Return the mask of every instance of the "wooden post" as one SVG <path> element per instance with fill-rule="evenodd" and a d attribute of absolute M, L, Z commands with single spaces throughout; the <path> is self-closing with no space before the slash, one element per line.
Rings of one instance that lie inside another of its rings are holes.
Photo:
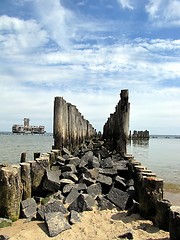
<path fill-rule="evenodd" d="M 31 198 L 31 172 L 30 163 L 26 162 L 27 163 L 23 163 L 19 164 L 21 165 L 21 179 L 23 187 L 23 189 L 22 200 L 26 200 L 27 198 Z"/>
<path fill-rule="evenodd" d="M 1 167 L 0 170 L 0 212 L 1 216 L 0 217 L 8 218 L 12 220 L 13 221 L 15 221 L 19 219 L 20 211 L 20 203 L 22 199 L 22 186 L 20 173 L 18 168 L 10 166 L 5 166 L 7 167 Z"/>
<path fill-rule="evenodd" d="M 21 157 L 20 161 L 21 163 L 26 161 L 26 152 L 22 152 L 24 153 L 21 153 Z"/>

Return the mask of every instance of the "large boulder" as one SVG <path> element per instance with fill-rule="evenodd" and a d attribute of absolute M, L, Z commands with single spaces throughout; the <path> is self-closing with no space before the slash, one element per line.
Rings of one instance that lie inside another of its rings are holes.
<path fill-rule="evenodd" d="M 48 232 L 49 230 L 49 235 L 50 237 L 54 237 L 61 233 L 62 232 L 66 230 L 71 228 L 71 226 L 68 222 L 67 220 L 61 212 L 48 212 L 50 213 L 45 213 L 45 223 L 47 224 Z"/>

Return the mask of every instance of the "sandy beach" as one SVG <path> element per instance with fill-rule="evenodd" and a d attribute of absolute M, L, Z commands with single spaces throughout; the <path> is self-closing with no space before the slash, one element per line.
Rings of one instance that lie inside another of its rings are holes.
<path fill-rule="evenodd" d="M 119 236 L 128 231 L 131 231 L 135 240 L 166 240 L 170 239 L 169 237 L 169 233 L 159 229 L 153 225 L 151 221 L 143 219 L 139 214 L 132 214 L 131 216 L 127 216 L 127 211 L 119 211 L 114 209 L 112 210 L 108 210 L 100 211 L 96 210 L 83 212 L 81 218 L 81 222 L 74 224 L 71 229 L 65 231 L 55 237 L 49 237 L 47 228 L 45 223 L 40 221 L 36 221 L 28 222 L 27 223 L 25 219 L 21 219 L 13 223 L 12 227 L 7 227 L 0 230 L 0 235 L 3 234 L 9 236 L 11 240 L 44 240 L 48 239 L 59 240 L 76 240 L 74 239 L 83 240 L 113 240 L 120 239 Z M 164 198 L 169 200 L 174 205 L 179 205 L 180 201 L 180 192 L 165 191 Z"/>
<path fill-rule="evenodd" d="M 164 231 L 160 230 L 153 225 L 151 221 L 142 219 L 138 214 L 134 214 L 128 217 L 126 211 L 119 211 L 115 210 L 109 210 L 99 211 L 95 210 L 90 212 L 83 212 L 81 222 L 74 224 L 71 229 L 65 231 L 55 237 L 48 237 L 47 229 L 45 223 L 37 221 L 34 221 L 26 223 L 24 219 L 19 220 L 16 222 L 14 222 L 12 227 L 8 227 L 0 230 L 0 234 L 5 234 L 9 236 L 11 240 L 20 240 L 24 239 L 29 240 L 44 240 L 48 239 L 59 240 L 76 240 L 74 239 L 83 240 L 113 240 L 120 239 L 119 236 L 127 231 L 131 231 L 135 240 L 169 240 L 169 233 Z"/>

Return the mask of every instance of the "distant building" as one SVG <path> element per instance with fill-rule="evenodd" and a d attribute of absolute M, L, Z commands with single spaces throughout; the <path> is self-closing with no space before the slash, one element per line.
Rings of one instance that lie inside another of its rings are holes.
<path fill-rule="evenodd" d="M 14 124 L 12 127 L 12 132 L 15 133 L 30 134 L 43 134 L 47 131 L 45 131 L 45 127 L 43 126 L 33 126 L 29 125 L 30 119 L 28 118 L 24 118 L 24 125 L 22 125 Z"/>

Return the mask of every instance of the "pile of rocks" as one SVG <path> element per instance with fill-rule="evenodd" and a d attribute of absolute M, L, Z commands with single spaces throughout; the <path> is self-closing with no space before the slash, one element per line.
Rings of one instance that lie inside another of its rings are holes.
<path fill-rule="evenodd" d="M 129 161 L 114 152 L 113 153 L 109 151 L 103 146 L 103 142 L 98 142 L 94 143 L 91 142 L 84 144 L 72 154 L 65 148 L 63 148 L 62 152 L 56 151 L 56 155 L 50 167 L 48 165 L 43 167 L 45 171 L 39 189 L 41 193 L 41 197 L 37 196 L 38 190 L 35 197 L 26 199 L 21 202 L 21 216 L 30 219 L 36 218 L 36 219 L 45 221 L 47 225 L 49 233 L 49 236 L 55 236 L 65 230 L 71 228 L 71 225 L 81 220 L 80 219 L 81 212 L 86 211 L 90 211 L 94 208 L 101 210 L 117 208 L 121 210 L 131 209 L 129 212 L 131 212 L 134 201 L 135 193 L 134 186 L 134 182 L 129 175 L 128 165 Z M 42 193 L 46 197 L 42 198 Z"/>

